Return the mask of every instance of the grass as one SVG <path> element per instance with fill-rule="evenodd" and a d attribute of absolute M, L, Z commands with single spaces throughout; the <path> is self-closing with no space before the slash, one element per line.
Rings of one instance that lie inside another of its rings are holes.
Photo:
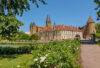
<path fill-rule="evenodd" d="M 0 61 L 0 68 L 17 68 L 21 66 L 23 66 L 20 68 L 28 68 L 29 68 L 32 63 L 32 55 L 30 54 L 26 54 L 22 55 L 12 55 L 12 56 L 14 57 L 9 57 L 11 56 L 10 54 L 10 56 L 6 56 L 4 57 L 3 55 L 3 59 L 1 55 L 0 58 L 1 56 Z M 26 63 L 27 61 L 27 65 Z"/>

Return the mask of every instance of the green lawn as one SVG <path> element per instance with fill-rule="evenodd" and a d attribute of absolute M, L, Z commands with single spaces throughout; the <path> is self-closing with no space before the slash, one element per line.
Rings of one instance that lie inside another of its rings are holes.
<path fill-rule="evenodd" d="M 32 63 L 32 55 L 30 54 L 25 54 L 23 55 L 12 55 L 12 57 L 5 56 L 5 58 L 2 58 L 1 56 L 0 61 L 0 68 L 25 68 L 29 68 L 29 67 Z M 27 61 L 27 65 L 26 63 Z M 20 67 L 20 66 L 21 66 L 22 67 Z"/>

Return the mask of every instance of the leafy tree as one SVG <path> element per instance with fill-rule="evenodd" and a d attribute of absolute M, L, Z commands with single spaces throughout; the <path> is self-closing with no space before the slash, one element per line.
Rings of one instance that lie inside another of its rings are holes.
<path fill-rule="evenodd" d="M 30 10 L 30 2 L 31 2 L 37 6 L 38 8 L 39 6 L 38 2 L 41 2 L 46 5 L 47 3 L 43 0 L 0 0 L 0 13 L 4 14 L 4 15 L 8 13 L 11 13 L 19 15 L 19 14 L 22 15 L 24 11 Z M 6 10 L 6 11 L 5 12 L 5 10 Z"/>
<path fill-rule="evenodd" d="M 42 38 L 36 34 L 34 34 L 30 36 L 30 40 L 40 40 Z"/>
<path fill-rule="evenodd" d="M 29 40 L 30 37 L 27 33 L 26 35 L 24 31 L 20 31 L 17 33 L 17 37 L 16 35 L 15 40 Z"/>
<path fill-rule="evenodd" d="M 4 39 L 5 38 L 10 39 L 11 37 L 15 37 L 18 31 L 19 31 L 19 27 L 23 25 L 23 23 L 15 18 L 15 16 L 11 15 L 1 15 L 0 18 L 0 33 Z"/>
<path fill-rule="evenodd" d="M 94 1 L 97 5 L 98 6 L 94 9 L 97 10 L 97 14 L 98 16 L 97 20 L 100 20 L 100 0 L 94 0 Z"/>
<path fill-rule="evenodd" d="M 96 25 L 96 29 L 97 33 L 100 33 L 100 23 L 97 23 Z"/>
<path fill-rule="evenodd" d="M 100 23 L 97 23 L 95 27 L 96 27 L 96 38 L 100 39 Z"/>

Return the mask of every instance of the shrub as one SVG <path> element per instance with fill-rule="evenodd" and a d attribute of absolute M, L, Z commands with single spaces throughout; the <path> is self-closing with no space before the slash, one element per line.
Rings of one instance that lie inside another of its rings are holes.
<path fill-rule="evenodd" d="M 26 54 L 31 53 L 32 48 L 30 47 L 32 46 L 24 46 L 22 47 L 15 48 L 13 47 L 0 47 L 0 54 L 10 54 L 8 55 L 13 54 Z"/>
<path fill-rule="evenodd" d="M 79 66 L 75 64 L 78 62 L 78 58 L 77 55 L 79 54 L 77 54 L 79 51 L 80 44 L 79 41 L 75 40 L 66 40 L 64 41 L 57 42 L 53 42 L 46 44 L 44 44 L 37 46 L 35 50 L 33 50 L 33 53 L 32 51 L 34 61 L 33 66 L 32 64 L 31 68 L 39 68 L 37 67 L 44 68 L 79 68 Z"/>

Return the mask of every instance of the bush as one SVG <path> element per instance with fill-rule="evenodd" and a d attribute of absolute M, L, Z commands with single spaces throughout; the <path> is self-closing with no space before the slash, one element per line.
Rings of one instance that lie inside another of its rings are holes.
<path fill-rule="evenodd" d="M 96 33 L 96 38 L 100 39 L 100 33 Z"/>
<path fill-rule="evenodd" d="M 0 47 L 0 54 L 10 54 L 8 55 L 13 54 L 26 54 L 31 53 L 32 48 L 30 47 L 32 46 L 24 46 L 22 47 L 15 48 L 13 47 Z"/>
<path fill-rule="evenodd" d="M 100 45 L 100 42 L 97 43 Z"/>
<path fill-rule="evenodd" d="M 78 57 L 79 59 L 78 55 L 80 44 L 78 40 L 64 40 L 66 41 L 55 42 L 57 41 L 46 44 L 43 44 L 35 47 L 34 45 L 35 50 L 33 50 L 32 55 L 33 53 L 34 64 L 30 67 L 33 68 L 39 68 L 37 67 L 44 68 L 78 68 L 80 67 L 76 64 L 78 61 Z"/>

